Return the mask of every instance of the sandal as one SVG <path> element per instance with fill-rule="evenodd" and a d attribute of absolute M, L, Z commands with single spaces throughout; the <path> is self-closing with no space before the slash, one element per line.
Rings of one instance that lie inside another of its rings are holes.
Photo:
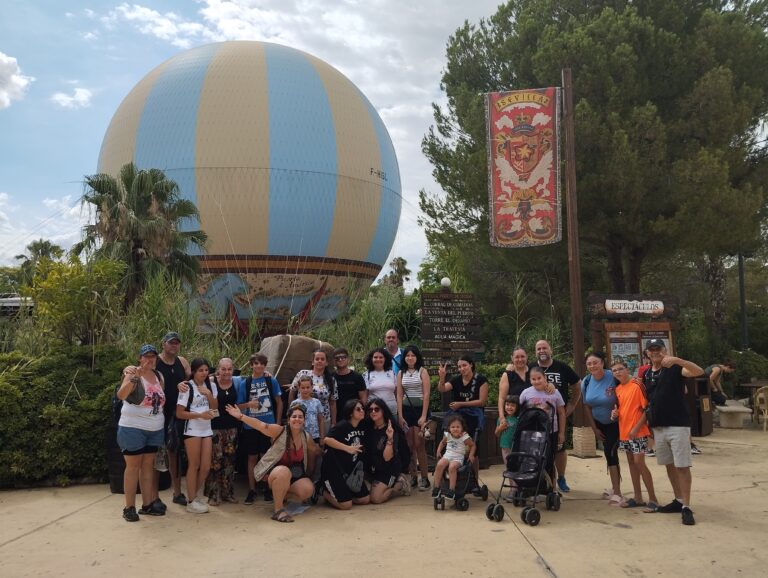
<path fill-rule="evenodd" d="M 623 496 L 617 494 L 613 494 L 609 499 L 609 505 L 612 506 L 621 506 L 625 503 Z"/>
<path fill-rule="evenodd" d="M 643 510 L 644 513 L 657 513 L 659 507 L 657 503 L 650 501 L 649 501 L 646 506 Z"/>
<path fill-rule="evenodd" d="M 605 489 L 602 494 L 602 499 L 606 499 L 607 500 L 611 498 L 614 494 L 612 489 Z"/>
<path fill-rule="evenodd" d="M 645 507 L 647 504 L 644 502 L 639 502 L 634 499 L 635 498 L 631 498 L 620 505 L 624 508 L 628 508 Z"/>
<path fill-rule="evenodd" d="M 271 517 L 272 520 L 283 523 L 290 523 L 294 522 L 293 518 L 290 515 L 285 508 L 281 508 L 275 512 Z"/>

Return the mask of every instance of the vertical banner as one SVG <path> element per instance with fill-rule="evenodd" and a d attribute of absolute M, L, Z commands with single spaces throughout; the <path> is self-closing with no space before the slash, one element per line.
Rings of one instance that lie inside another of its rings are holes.
<path fill-rule="evenodd" d="M 560 88 L 534 89 L 486 94 L 486 113 L 488 132 L 488 163 L 490 244 L 497 247 L 517 248 L 550 244 L 560 241 L 562 236 L 560 183 L 560 165 L 558 139 L 560 102 Z"/>

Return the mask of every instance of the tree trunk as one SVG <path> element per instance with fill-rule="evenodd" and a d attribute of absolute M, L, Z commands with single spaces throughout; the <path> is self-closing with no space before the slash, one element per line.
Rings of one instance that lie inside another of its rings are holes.
<path fill-rule="evenodd" d="M 633 247 L 628 249 L 628 269 L 629 293 L 640 293 L 641 272 L 644 259 L 647 253 L 646 249 L 642 247 Z"/>
<path fill-rule="evenodd" d="M 726 329 L 726 275 L 724 263 L 722 257 L 714 257 L 708 254 L 705 269 L 705 279 L 710 287 L 711 311 L 711 324 L 713 333 L 721 340 L 725 339 Z"/>
<path fill-rule="evenodd" d="M 613 293 L 625 293 L 626 288 L 623 269 L 623 256 L 621 243 L 613 240 L 608 243 L 608 271 L 612 287 Z"/>

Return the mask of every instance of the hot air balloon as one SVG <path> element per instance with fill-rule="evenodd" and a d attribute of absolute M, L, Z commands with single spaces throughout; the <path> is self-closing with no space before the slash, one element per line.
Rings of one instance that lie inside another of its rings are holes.
<path fill-rule="evenodd" d="M 122 165 L 132 160 L 140 168 L 159 168 L 179 184 L 183 196 L 195 202 L 200 212 L 200 226 L 210 237 L 206 253 L 200 256 L 201 270 L 196 301 L 204 319 L 232 318 L 242 325 L 255 318 L 262 336 L 334 319 L 361 289 L 370 285 L 383 267 L 395 238 L 401 210 L 401 185 L 396 155 L 386 127 L 371 103 L 352 82 L 326 62 L 296 49 L 267 42 L 237 41 L 204 45 L 182 52 L 156 67 L 133 88 L 115 112 L 102 143 L 98 164 L 99 173 L 117 174 Z"/>

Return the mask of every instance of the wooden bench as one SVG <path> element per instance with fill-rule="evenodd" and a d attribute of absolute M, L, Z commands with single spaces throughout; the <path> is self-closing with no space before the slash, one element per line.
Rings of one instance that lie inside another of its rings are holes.
<path fill-rule="evenodd" d="M 719 416 L 719 424 L 721 428 L 734 429 L 743 429 L 745 418 L 751 418 L 752 410 L 736 400 L 728 400 L 726 406 L 716 406 Z"/>

